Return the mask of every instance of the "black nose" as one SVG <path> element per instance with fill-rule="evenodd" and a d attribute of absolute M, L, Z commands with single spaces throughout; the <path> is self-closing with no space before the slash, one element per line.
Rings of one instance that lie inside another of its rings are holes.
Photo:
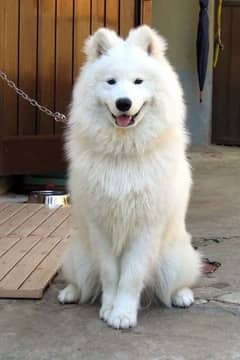
<path fill-rule="evenodd" d="M 116 102 L 116 106 L 118 110 L 123 111 L 127 111 L 131 108 L 132 102 L 129 98 L 119 98 Z"/>

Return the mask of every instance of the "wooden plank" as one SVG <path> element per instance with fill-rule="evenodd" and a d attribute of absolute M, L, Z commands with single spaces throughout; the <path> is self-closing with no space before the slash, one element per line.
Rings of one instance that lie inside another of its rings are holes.
<path fill-rule="evenodd" d="M 21 239 L 18 237 L 1 237 L 0 240 L 0 257 L 1 257 L 12 247 Z"/>
<path fill-rule="evenodd" d="M 91 1 L 89 0 L 84 1 L 80 0 L 75 0 L 74 5 L 74 36 L 73 63 L 74 79 L 76 78 L 79 72 L 81 66 L 85 60 L 85 56 L 83 52 L 83 46 L 85 39 L 89 36 L 90 32 L 90 5 Z"/>
<path fill-rule="evenodd" d="M 21 210 L 14 215 L 9 219 L 4 222 L 0 225 L 0 235 L 8 235 L 14 232 L 19 225 L 20 225 L 34 214 L 39 211 L 39 210 L 42 206 L 43 205 L 35 204 L 27 204 L 29 205 L 22 206 Z"/>
<path fill-rule="evenodd" d="M 71 220 L 70 216 L 64 220 L 49 236 L 59 237 L 64 238 L 68 237 L 70 234 Z"/>
<path fill-rule="evenodd" d="M 57 209 L 49 209 L 48 207 L 42 206 L 39 211 L 38 211 L 29 218 L 12 232 L 12 235 L 17 234 L 17 235 L 22 237 L 30 235 L 32 233 L 41 225 L 51 216 L 52 216 Z"/>
<path fill-rule="evenodd" d="M 38 77 L 37 81 L 38 89 L 38 98 L 39 102 L 50 109 L 54 110 L 55 100 L 54 101 L 55 93 L 55 23 L 55 0 L 39 0 L 38 23 Z M 38 111 L 37 117 L 38 121 L 38 134 L 54 134 L 54 120 L 48 116 Z"/>
<path fill-rule="evenodd" d="M 53 136 L 49 135 L 41 135 L 37 136 L 19 136 L 4 138 L 2 141 L 2 145 L 5 154 L 9 154 L 4 160 L 2 164 L 0 162 L 0 169 L 2 173 L 7 175 L 20 174 L 32 174 L 60 172 L 66 171 L 66 164 L 63 151 L 63 141 L 62 136 L 58 135 Z M 19 157 L 15 155 L 19 153 Z"/>
<path fill-rule="evenodd" d="M 59 0 L 57 1 L 56 42 L 56 85 L 55 93 L 56 111 L 67 114 L 67 108 L 70 102 L 72 86 L 73 71 L 72 67 L 73 59 L 73 0 Z M 63 129 L 63 125 L 55 122 L 55 133 L 61 133 Z"/>
<path fill-rule="evenodd" d="M 0 69 L 6 72 L 7 76 L 16 83 L 18 78 L 18 24 L 19 0 L 2 0 L 0 8 Z M 0 80 L 0 120 L 1 118 L 0 127 L 0 132 L 1 136 L 17 135 L 17 96 L 15 92 L 7 86 L 7 84 Z"/>
<path fill-rule="evenodd" d="M 50 238 L 43 238 L 30 250 L 26 256 L 19 261 L 15 266 L 0 282 L 0 288 L 9 289 L 18 289 L 30 275 L 34 270 L 48 255 L 51 251 L 62 239 L 52 237 Z"/>
<path fill-rule="evenodd" d="M 106 20 L 105 18 L 106 23 L 106 27 L 110 28 L 114 30 L 118 33 L 119 33 L 119 4 L 120 6 L 119 0 L 106 0 Z"/>
<path fill-rule="evenodd" d="M 104 4 L 104 0 L 92 0 L 91 23 L 91 33 L 93 33 L 99 28 L 104 26 L 104 12 L 105 12 L 104 8 L 105 8 Z"/>
<path fill-rule="evenodd" d="M 41 236 L 47 237 L 57 229 L 59 225 L 61 225 L 64 221 L 66 219 L 69 217 L 69 208 L 67 207 L 60 207 L 62 208 L 58 208 L 56 212 L 43 223 L 31 234 L 37 236 Z"/>
<path fill-rule="evenodd" d="M 25 290 L 7 289 L 5 290 L 4 288 L 0 288 L 0 298 L 6 298 L 25 299 L 38 299 L 42 298 L 44 289 L 40 288 L 42 289 Z"/>
<path fill-rule="evenodd" d="M 70 209 L 66 207 L 63 207 L 52 210 L 48 209 L 42 205 L 36 204 L 17 204 L 18 208 L 13 204 L 2 209 L 1 213 L 4 213 L 6 221 L 0 225 L 0 230 L 6 232 L 5 226 L 7 226 L 7 230 L 11 235 L 0 237 L 0 297 L 21 298 L 30 298 L 34 299 L 41 298 L 44 290 L 56 273 L 60 265 L 60 261 L 67 241 L 66 237 L 69 235 Z M 17 209 L 21 209 L 14 213 Z M 12 212 L 8 212 L 11 208 Z M 34 235 L 31 234 L 33 230 Z M 51 234 L 56 236 L 49 236 Z"/>
<path fill-rule="evenodd" d="M 32 292 L 45 287 L 52 279 L 54 277 L 60 266 L 60 262 L 64 252 L 67 242 L 63 240 L 57 244 L 57 245 L 48 255 L 34 271 L 22 285 L 19 290 L 24 291 Z"/>
<path fill-rule="evenodd" d="M 135 1 L 133 0 L 121 0 L 120 3 L 120 35 L 125 38 L 128 34 L 130 29 L 134 27 L 135 9 Z"/>
<path fill-rule="evenodd" d="M 146 24 L 150 26 L 152 25 L 152 1 L 150 0 L 142 0 L 142 17 L 141 22 L 142 24 Z"/>
<path fill-rule="evenodd" d="M 6 208 L 11 204 L 4 202 L 2 203 L 0 203 L 0 212 Z M 1 217 L 1 213 L 0 215 Z"/>
<path fill-rule="evenodd" d="M 29 0 L 27 1 L 20 1 L 20 9 L 19 48 L 19 86 L 31 97 L 36 98 L 36 83 L 37 45 L 37 0 Z M 36 109 L 24 100 L 19 97 L 19 116 L 18 131 L 20 135 L 28 135 L 35 134 L 36 126 Z"/>
<path fill-rule="evenodd" d="M 23 238 L 14 245 L 4 256 L 0 258 L 0 281 L 4 278 L 9 271 L 11 271 L 14 266 L 32 249 L 41 239 L 40 237 L 35 236 L 33 237 L 29 237 Z"/>
<path fill-rule="evenodd" d="M 6 207 L 0 212 L 0 224 L 4 223 L 5 222 L 10 218 L 17 213 L 23 209 L 26 205 L 20 204 L 16 203 L 18 204 L 10 204 Z"/>

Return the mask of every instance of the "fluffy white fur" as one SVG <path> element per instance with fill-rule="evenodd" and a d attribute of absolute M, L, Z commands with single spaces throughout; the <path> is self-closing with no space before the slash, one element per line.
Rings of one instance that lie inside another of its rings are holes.
<path fill-rule="evenodd" d="M 193 303 L 193 293 L 189 288 L 194 284 L 200 273 L 200 255 L 192 248 L 190 235 L 186 232 L 185 219 L 191 185 L 191 172 L 185 153 L 188 138 L 184 127 L 185 109 L 182 90 L 176 74 L 165 57 L 166 41 L 154 31 L 145 25 L 131 31 L 128 37 L 125 41 L 117 36 L 114 32 L 106 29 L 100 29 L 86 41 L 85 49 L 87 60 L 75 84 L 68 128 L 66 135 L 66 146 L 69 162 L 69 185 L 72 201 L 73 226 L 71 240 L 63 261 L 63 270 L 68 286 L 59 293 L 59 301 L 65 303 L 78 301 L 83 302 L 92 300 L 102 291 L 102 305 L 100 311 L 100 317 L 114 328 L 128 328 L 136 325 L 141 293 L 144 288 L 150 288 L 164 304 L 186 307 Z M 130 116 L 136 115 L 134 124 L 125 128 L 117 126 L 114 118 L 122 114 L 116 107 L 116 99 L 128 97 L 133 102 L 126 114 Z M 134 84 L 135 79 L 143 80 L 142 84 Z M 111 85 L 107 81 L 114 78 L 116 83 Z"/>

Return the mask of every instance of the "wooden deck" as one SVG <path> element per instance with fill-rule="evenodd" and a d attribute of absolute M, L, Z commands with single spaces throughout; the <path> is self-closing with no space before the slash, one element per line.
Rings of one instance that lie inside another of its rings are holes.
<path fill-rule="evenodd" d="M 64 248 L 66 244 L 69 233 L 70 209 L 67 207 L 60 207 L 54 210 L 47 208 L 43 205 L 35 204 L 6 204 L 0 204 L 0 298 L 31 298 L 38 299 L 42 297 L 44 290 L 55 275 L 59 267 Z"/>

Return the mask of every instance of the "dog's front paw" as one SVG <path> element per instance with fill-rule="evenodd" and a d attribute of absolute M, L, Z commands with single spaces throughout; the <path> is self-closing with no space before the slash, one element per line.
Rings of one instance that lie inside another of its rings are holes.
<path fill-rule="evenodd" d="M 113 305 L 111 304 L 103 304 L 100 309 L 99 315 L 100 317 L 100 319 L 105 320 L 103 321 L 108 322 L 108 320 L 111 314 L 113 307 Z"/>
<path fill-rule="evenodd" d="M 107 322 L 113 309 L 113 305 L 115 297 L 115 290 L 113 289 L 108 289 L 103 292 L 102 299 L 102 305 L 99 313 L 100 319 L 105 320 L 103 321 Z"/>
<path fill-rule="evenodd" d="M 192 290 L 188 288 L 182 288 L 182 289 L 178 291 L 174 294 L 172 298 L 172 302 L 173 306 L 184 308 L 186 308 L 192 305 L 194 301 L 194 296 Z"/>
<path fill-rule="evenodd" d="M 137 311 L 123 311 L 122 309 L 114 308 L 110 314 L 110 315 L 107 320 L 107 324 L 112 327 L 116 329 L 125 329 L 129 328 L 134 327 L 137 325 Z"/>

